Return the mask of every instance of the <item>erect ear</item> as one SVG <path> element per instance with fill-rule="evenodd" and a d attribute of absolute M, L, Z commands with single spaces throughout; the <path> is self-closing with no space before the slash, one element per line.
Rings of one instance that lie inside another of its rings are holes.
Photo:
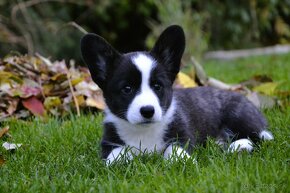
<path fill-rule="evenodd" d="M 113 66 L 114 61 L 118 59 L 120 55 L 106 40 L 99 36 L 95 34 L 86 34 L 81 40 L 81 50 L 82 56 L 84 61 L 87 65 L 91 74 L 91 76 L 94 82 L 102 89 L 103 89 L 106 83 L 107 73 L 108 73 L 108 69 L 112 68 Z"/>
<path fill-rule="evenodd" d="M 174 81 L 176 76 L 180 69 L 180 65 L 182 56 L 185 48 L 185 37 L 183 29 L 180 26 L 176 25 L 172 25 L 165 29 L 160 36 L 154 46 L 150 53 L 152 54 L 155 59 L 157 59 L 158 63 L 159 63 L 164 66 L 168 73 L 169 77 L 172 81 L 173 82 Z"/>

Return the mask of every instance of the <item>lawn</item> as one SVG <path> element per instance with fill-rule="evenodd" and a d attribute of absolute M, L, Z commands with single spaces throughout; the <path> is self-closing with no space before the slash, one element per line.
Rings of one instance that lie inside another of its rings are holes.
<path fill-rule="evenodd" d="M 21 120 L 9 120 L 0 126 L 9 125 L 12 138 L 0 139 L 1 144 L 5 141 L 24 144 L 23 146 L 14 152 L 8 152 L 0 146 L 0 156 L 6 160 L 4 164 L 0 165 L 0 192 L 231 192 L 289 192 L 290 186 L 289 160 L 290 156 L 289 146 L 290 126 L 290 107 L 283 110 L 276 108 L 263 111 L 269 122 L 269 128 L 273 133 L 276 140 L 259 144 L 251 154 L 245 152 L 232 154 L 225 153 L 210 140 L 206 147 L 198 147 L 194 153 L 198 163 L 194 164 L 189 161 L 180 161 L 172 163 L 163 160 L 161 156 L 157 155 L 137 157 L 129 163 L 107 167 L 99 157 L 102 115 L 90 113 L 79 117 L 71 115 L 64 119 L 52 118 L 45 120 L 34 118 L 25 121 Z M 205 68 L 209 75 L 229 83 L 235 83 L 247 79 L 256 74 L 267 74 L 276 81 L 285 81 L 280 87 L 285 90 L 290 90 L 289 78 L 290 70 L 290 55 L 277 56 L 257 57 L 225 62 L 217 61 L 206 61 Z"/>

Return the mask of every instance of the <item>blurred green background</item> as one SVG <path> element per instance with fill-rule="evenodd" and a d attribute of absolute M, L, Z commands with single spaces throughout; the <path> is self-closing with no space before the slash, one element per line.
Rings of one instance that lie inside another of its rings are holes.
<path fill-rule="evenodd" d="M 89 32 L 97 33 L 106 39 L 121 52 L 126 52 L 151 48 L 156 38 L 165 27 L 171 24 L 178 24 L 184 27 L 187 38 L 187 48 L 184 58 L 194 56 L 200 59 L 205 51 L 211 50 L 248 48 L 290 43 L 290 0 L 214 0 L 210 1 L 196 0 L 187 0 L 183 1 L 171 0 L 88 0 L 81 1 L 75 0 L 31 0 L 27 1 L 17 0 L 0 0 L 0 57 L 4 57 L 12 51 L 31 54 L 37 53 L 53 59 L 75 59 L 77 63 L 81 61 L 79 46 L 80 39 L 83 35 L 82 28 Z"/>

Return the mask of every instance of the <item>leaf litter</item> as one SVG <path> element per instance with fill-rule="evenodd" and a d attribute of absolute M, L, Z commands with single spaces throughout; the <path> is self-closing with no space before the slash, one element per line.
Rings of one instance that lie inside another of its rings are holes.
<path fill-rule="evenodd" d="M 12 117 L 19 118 L 25 118 L 33 115 L 43 117 L 48 115 L 63 116 L 67 114 L 71 111 L 76 111 L 79 116 L 80 109 L 91 108 L 95 108 L 102 111 L 105 107 L 105 104 L 102 93 L 99 87 L 92 81 L 88 68 L 76 65 L 72 60 L 67 64 L 63 61 L 52 61 L 36 53 L 36 56 L 20 55 L 10 55 L 0 60 L 0 122 Z M 174 87 L 179 88 L 186 88 L 198 86 L 210 86 L 222 89 L 235 91 L 243 94 L 257 106 L 261 108 L 270 108 L 277 104 L 276 95 L 278 92 L 285 98 L 289 98 L 289 92 L 280 92 L 276 90 L 280 83 L 274 81 L 269 77 L 265 75 L 258 75 L 250 79 L 239 84 L 233 85 L 228 84 L 214 78 L 207 76 L 202 66 L 192 57 L 192 64 L 195 70 L 193 77 L 182 72 L 178 74 Z"/>
<path fill-rule="evenodd" d="M 21 118 L 25 118 L 32 115 L 44 117 L 50 114 L 58 116 L 62 116 L 71 111 L 77 110 L 79 115 L 79 109 L 91 107 L 100 109 L 101 111 L 104 107 L 104 101 L 102 96 L 102 92 L 99 88 L 91 79 L 88 69 L 84 67 L 75 67 L 75 63 L 71 62 L 67 65 L 64 61 L 59 61 L 51 62 L 50 60 L 39 55 L 35 56 L 30 56 L 26 55 L 18 56 L 8 56 L 0 60 L 0 122 L 10 117 Z"/>

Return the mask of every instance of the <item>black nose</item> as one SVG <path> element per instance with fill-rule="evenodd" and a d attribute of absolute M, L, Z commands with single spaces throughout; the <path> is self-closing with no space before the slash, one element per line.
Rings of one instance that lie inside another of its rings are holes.
<path fill-rule="evenodd" d="M 154 107 L 150 105 L 142 107 L 141 107 L 140 111 L 141 115 L 145 118 L 152 118 L 152 117 L 154 114 Z"/>

